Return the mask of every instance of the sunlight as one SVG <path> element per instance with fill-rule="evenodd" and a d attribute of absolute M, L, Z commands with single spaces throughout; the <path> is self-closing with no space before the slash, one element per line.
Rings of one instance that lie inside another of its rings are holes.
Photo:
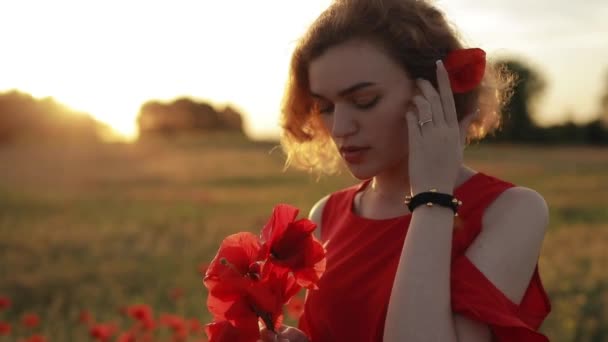
<path fill-rule="evenodd" d="M 316 17 L 332 0 L 296 1 L 274 0 L 255 2 L 241 0 L 208 2 L 191 0 L 149 2 L 145 4 L 112 0 L 90 4 L 64 0 L 58 0 L 51 3 L 39 2 L 33 12 L 31 1 L 0 3 L 0 32 L 3 44 L 3 61 L 0 65 L 0 91 L 15 89 L 40 97 L 51 96 L 68 106 L 88 113 L 111 126 L 122 136 L 132 140 L 136 135 L 136 116 L 141 105 L 148 100 L 166 101 L 182 96 L 211 99 L 216 103 L 231 103 L 243 110 L 246 131 L 250 136 L 277 134 L 279 108 L 290 56 L 296 41 Z M 608 50 L 595 45 L 583 56 L 564 59 L 562 49 L 547 46 L 545 37 L 537 37 L 536 21 L 525 22 L 502 2 L 472 6 L 468 0 L 448 1 L 437 1 L 455 24 L 462 29 L 463 37 L 472 44 L 487 49 L 490 55 L 502 52 L 525 52 L 521 55 L 543 67 L 553 82 L 540 108 L 539 118 L 558 120 L 564 105 L 576 107 L 578 118 L 593 113 L 594 102 L 584 98 L 591 89 L 600 89 L 601 72 L 580 72 L 580 66 L 572 61 L 587 58 L 581 65 L 598 65 L 589 59 L 605 60 Z M 568 79 L 579 79 L 583 75 L 593 75 L 584 81 L 590 85 L 573 92 Z M 544 16 L 543 22 L 552 30 L 559 28 L 551 16 Z M 571 36 L 578 40 L 582 33 L 573 32 Z"/>
<path fill-rule="evenodd" d="M 142 103 L 138 98 L 126 96 L 109 96 L 104 93 L 104 88 L 110 85 L 99 84 L 97 88 L 89 88 L 85 87 L 79 88 L 68 87 L 64 88 L 56 86 L 54 93 L 58 95 L 53 96 L 55 100 L 64 104 L 77 111 L 87 113 L 97 120 L 111 126 L 116 136 L 105 137 L 112 140 L 132 141 L 137 138 L 137 133 L 136 116 Z"/>

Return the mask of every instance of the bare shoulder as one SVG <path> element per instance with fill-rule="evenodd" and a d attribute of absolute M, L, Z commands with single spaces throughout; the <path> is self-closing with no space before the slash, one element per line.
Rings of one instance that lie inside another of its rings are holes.
<path fill-rule="evenodd" d="M 521 187 L 512 187 L 500 194 L 485 210 L 482 221 L 483 229 L 475 240 L 467 250 L 465 254 L 471 261 L 486 277 L 497 288 L 509 299 L 516 304 L 520 303 L 529 284 L 538 260 L 548 221 L 549 216 L 547 203 L 541 195 L 532 189 Z M 459 314 L 455 314 L 454 319 L 456 331 L 459 339 L 474 341 L 492 341 L 492 335 L 488 326 L 483 323 L 472 320 Z"/>
<path fill-rule="evenodd" d="M 511 225 L 509 231 L 501 233 L 523 233 L 530 238 L 534 236 L 542 240 L 549 221 L 549 211 L 548 206 L 543 196 L 534 190 L 526 187 L 515 186 L 506 190 L 497 197 L 485 210 L 482 223 L 485 230 L 492 234 L 498 234 L 501 229 L 506 230 L 507 223 Z"/>
<path fill-rule="evenodd" d="M 538 260 L 549 220 L 549 212 L 547 203 L 539 193 L 531 189 L 523 187 L 513 187 L 506 190 L 495 199 L 485 210 L 482 221 L 483 229 L 468 249 L 466 254 L 485 276 L 511 300 L 515 303 L 520 303 L 528 286 Z"/>
<path fill-rule="evenodd" d="M 314 232 L 315 237 L 321 242 L 321 226 L 323 211 L 326 203 L 330 195 L 326 195 L 326 196 L 322 198 L 314 204 L 310 211 L 309 215 L 309 219 L 316 223 L 317 227 Z"/>

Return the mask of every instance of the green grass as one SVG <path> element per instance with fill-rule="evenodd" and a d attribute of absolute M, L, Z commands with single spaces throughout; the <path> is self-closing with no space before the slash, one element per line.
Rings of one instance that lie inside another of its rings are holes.
<path fill-rule="evenodd" d="M 258 232 L 277 203 L 287 203 L 300 207 L 304 216 L 314 202 L 326 194 L 355 182 L 348 174 L 320 179 L 294 170 L 283 171 L 283 155 L 269 143 L 254 144 L 237 137 L 215 136 L 211 138 L 190 139 L 182 138 L 172 142 L 154 141 L 132 145 L 47 146 L 25 145 L 0 147 L 0 293 L 11 297 L 14 303 L 10 310 L 0 313 L 0 320 L 17 322 L 25 311 L 41 314 L 42 324 L 39 330 L 53 341 L 84 341 L 87 333 L 75 322 L 80 309 L 90 309 L 100 321 L 122 322 L 118 310 L 121 306 L 137 303 L 151 304 L 156 313 L 170 312 L 207 321 L 204 290 L 197 269 L 200 263 L 210 261 L 223 237 L 238 231 Z M 608 193 L 608 151 L 604 149 L 565 147 L 486 146 L 482 144 L 470 147 L 465 153 L 467 164 L 475 169 L 536 190 L 544 196 L 550 207 L 550 228 L 544 244 L 539 266 L 544 283 L 553 303 L 553 311 L 541 329 L 555 341 L 602 341 L 608 339 L 608 279 L 604 270 L 608 269 L 608 211 L 605 205 Z M 185 296 L 178 304 L 171 301 L 166 292 L 175 287 L 184 288 Z"/>

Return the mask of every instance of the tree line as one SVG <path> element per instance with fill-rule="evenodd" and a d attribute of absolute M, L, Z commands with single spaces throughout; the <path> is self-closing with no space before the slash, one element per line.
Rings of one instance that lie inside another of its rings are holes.
<path fill-rule="evenodd" d="M 571 121 L 548 127 L 541 127 L 536 124 L 532 117 L 534 103 L 542 96 L 547 84 L 540 73 L 524 63 L 516 60 L 503 60 L 498 62 L 518 78 L 512 96 L 503 111 L 503 121 L 500 129 L 482 141 L 490 143 L 499 142 L 535 144 L 577 144 L 608 145 L 608 73 L 603 94 L 598 102 L 598 112 L 594 121 L 580 125 Z M 51 98 L 36 99 L 28 94 L 14 90 L 0 94 L 0 145 L 23 139 L 75 141 L 98 141 L 112 129 L 108 126 L 94 119 L 88 114 L 73 110 Z M 151 100 L 141 105 L 137 118 L 140 140 L 153 136 L 172 136 L 185 132 L 203 134 L 210 132 L 223 131 L 237 132 L 244 135 L 243 115 L 235 109 L 229 106 L 220 110 L 204 102 L 182 97 L 169 102 Z"/>

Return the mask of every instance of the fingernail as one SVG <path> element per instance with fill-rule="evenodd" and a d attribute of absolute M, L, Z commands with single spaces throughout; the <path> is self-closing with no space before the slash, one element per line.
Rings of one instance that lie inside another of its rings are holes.
<path fill-rule="evenodd" d="M 436 61 L 437 66 L 443 66 L 443 64 L 442 59 L 441 61 L 440 59 Z"/>

